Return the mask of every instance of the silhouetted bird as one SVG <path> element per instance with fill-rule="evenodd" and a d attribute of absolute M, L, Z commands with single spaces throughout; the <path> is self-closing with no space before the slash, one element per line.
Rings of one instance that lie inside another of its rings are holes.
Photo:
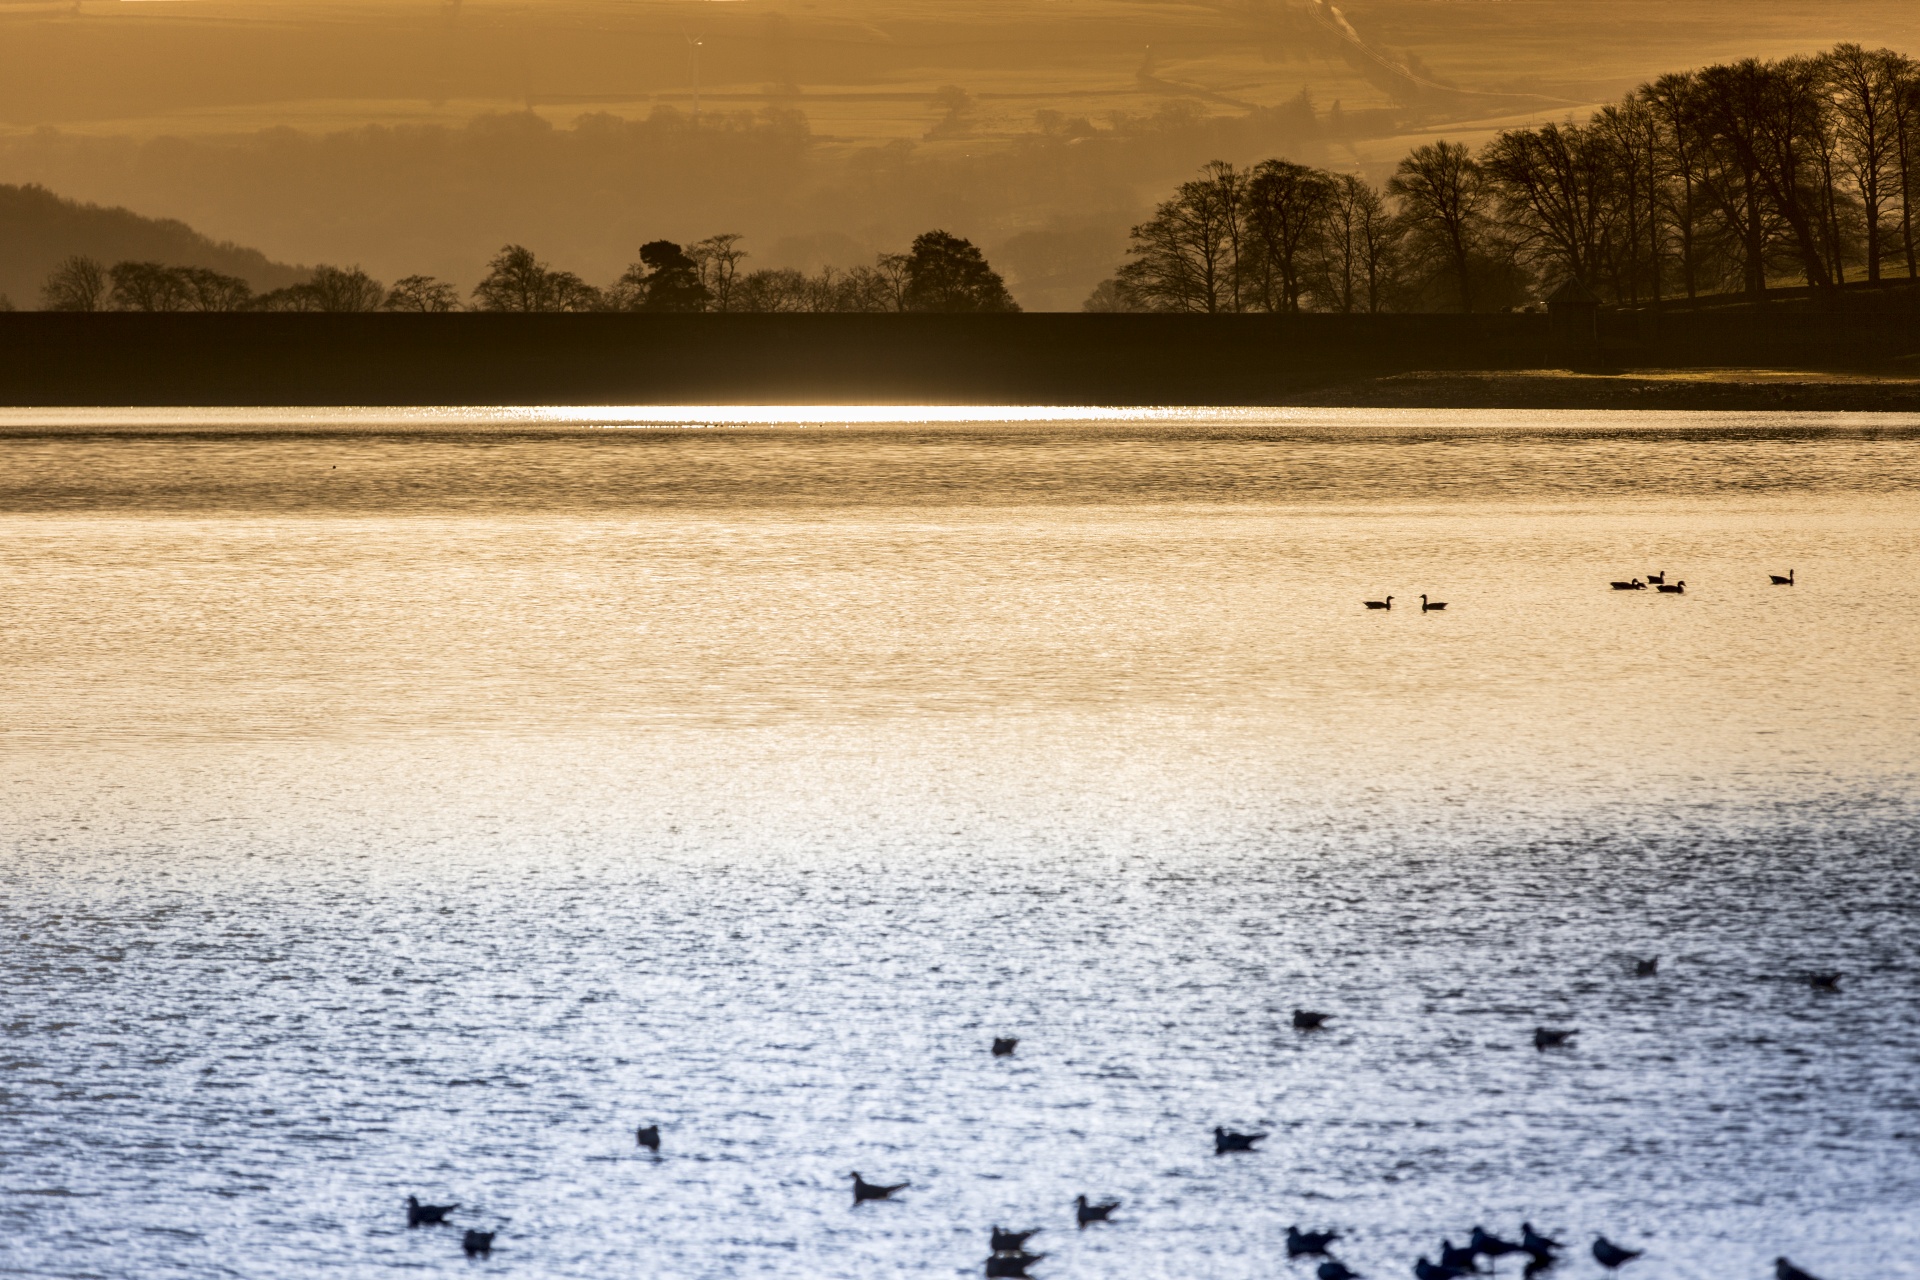
<path fill-rule="evenodd" d="M 1656 956 L 1648 959 L 1635 959 L 1635 972 L 1638 977 L 1656 976 L 1660 959 Z"/>
<path fill-rule="evenodd" d="M 1111 1213 L 1120 1206 L 1118 1201 L 1111 1201 L 1098 1204 L 1090 1204 L 1083 1193 L 1076 1198 L 1076 1216 L 1078 1224 L 1082 1228 L 1091 1223 L 1109 1221 Z"/>
<path fill-rule="evenodd" d="M 1444 1239 L 1440 1255 L 1440 1265 L 1470 1271 L 1476 1269 L 1478 1253 L 1474 1248 L 1452 1246 L 1450 1239 Z"/>
<path fill-rule="evenodd" d="M 1596 1238 L 1592 1246 L 1593 1256 L 1601 1265 L 1611 1271 L 1620 1267 L 1643 1255 L 1644 1251 L 1624 1248 L 1608 1240 L 1605 1236 L 1601 1235 Z"/>
<path fill-rule="evenodd" d="M 1836 991 L 1843 974 L 1838 972 L 1808 974 L 1808 984 L 1814 989 Z"/>
<path fill-rule="evenodd" d="M 1476 1225 L 1471 1234 L 1469 1244 L 1475 1252 L 1493 1259 L 1520 1251 L 1522 1247 L 1518 1244 L 1491 1234 Z"/>
<path fill-rule="evenodd" d="M 1415 1262 L 1413 1270 L 1418 1280 L 1460 1280 L 1471 1272 L 1457 1267 L 1433 1264 L 1424 1254 Z"/>
<path fill-rule="evenodd" d="M 1794 585 L 1794 571 L 1790 569 L 1789 574 L 1784 577 L 1777 575 L 1770 575 L 1770 580 L 1772 585 Z"/>
<path fill-rule="evenodd" d="M 1389 595 L 1383 601 L 1364 601 L 1365 607 L 1370 610 L 1386 610 L 1390 609 L 1393 596 Z"/>
<path fill-rule="evenodd" d="M 1216 1154 L 1221 1155 L 1233 1152 L 1249 1152 L 1253 1150 L 1256 1143 L 1269 1135 L 1265 1133 L 1241 1133 L 1228 1131 L 1217 1125 L 1214 1131 Z"/>
<path fill-rule="evenodd" d="M 985 1267 L 985 1275 L 989 1277 L 1008 1277 L 1024 1279 L 1027 1275 L 1027 1268 L 1048 1255 L 1017 1252 L 1003 1254 L 997 1253 L 987 1259 Z"/>
<path fill-rule="evenodd" d="M 1322 1029 L 1324 1024 L 1331 1014 L 1301 1009 L 1295 1009 L 1292 1014 L 1292 1027 L 1297 1030 L 1317 1030 Z"/>
<path fill-rule="evenodd" d="M 1288 1227 L 1287 1251 L 1290 1258 L 1305 1256 L 1325 1256 L 1327 1248 L 1341 1237 L 1337 1231 L 1314 1231 L 1302 1232 L 1296 1227 Z"/>
<path fill-rule="evenodd" d="M 1316 1270 L 1317 1280 L 1360 1280 L 1359 1274 L 1353 1271 L 1340 1261 L 1330 1259 L 1319 1264 Z"/>
<path fill-rule="evenodd" d="M 1647 583 L 1658 586 L 1665 583 L 1665 572 L 1664 570 L 1657 574 L 1649 574 L 1647 577 Z"/>
<path fill-rule="evenodd" d="M 1447 607 L 1446 602 L 1429 602 L 1427 595 L 1423 593 L 1421 597 L 1423 612 L 1436 611 L 1444 611 Z"/>
<path fill-rule="evenodd" d="M 1686 585 L 1684 579 L 1674 584 L 1661 584 L 1656 586 L 1656 591 L 1660 593 L 1673 594 L 1684 594 Z"/>
<path fill-rule="evenodd" d="M 1538 1026 L 1534 1034 L 1534 1043 L 1537 1050 L 1543 1051 L 1549 1048 L 1564 1047 L 1572 1037 L 1578 1034 L 1578 1029 L 1552 1029 Z"/>
<path fill-rule="evenodd" d="M 865 1181 L 857 1171 L 852 1173 L 854 1205 L 869 1200 L 885 1200 L 890 1198 L 896 1193 L 907 1188 L 911 1184 L 905 1183 L 886 1185 L 872 1184 Z"/>
<path fill-rule="evenodd" d="M 660 1136 L 657 1124 L 638 1127 L 636 1131 L 636 1142 L 638 1146 L 657 1153 L 660 1148 Z"/>
<path fill-rule="evenodd" d="M 459 1207 L 458 1203 L 446 1205 L 432 1205 L 422 1204 L 414 1195 L 408 1195 L 407 1200 L 407 1214 L 409 1228 L 425 1225 L 443 1225 L 448 1214 Z"/>
<path fill-rule="evenodd" d="M 1644 590 L 1646 585 L 1637 578 L 1626 581 L 1613 581 L 1609 584 L 1614 591 L 1633 591 Z"/>
<path fill-rule="evenodd" d="M 1818 1280 L 1809 1273 L 1796 1266 L 1784 1257 L 1777 1257 L 1775 1261 L 1776 1280 Z"/>
<path fill-rule="evenodd" d="M 1018 1037 L 996 1037 L 992 1043 L 992 1055 L 996 1057 L 1009 1056 L 1013 1055 L 1019 1042 Z"/>
<path fill-rule="evenodd" d="M 1557 1250 L 1563 1247 L 1561 1242 L 1536 1232 L 1530 1222 L 1523 1222 L 1523 1231 L 1521 1247 L 1536 1258 L 1549 1257 Z"/>
<path fill-rule="evenodd" d="M 991 1252 L 996 1253 L 1017 1253 L 1023 1250 L 1026 1242 L 1031 1236 L 1040 1232 L 1039 1228 L 1017 1232 L 1003 1230 L 996 1225 L 991 1230 Z"/>
<path fill-rule="evenodd" d="M 483 1232 L 470 1229 L 465 1232 L 462 1243 L 466 1255 L 470 1257 L 489 1255 L 496 1232 Z"/>

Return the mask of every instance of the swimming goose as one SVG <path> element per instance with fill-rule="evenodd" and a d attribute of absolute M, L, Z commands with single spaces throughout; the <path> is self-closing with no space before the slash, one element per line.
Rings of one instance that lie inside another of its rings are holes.
<path fill-rule="evenodd" d="M 1577 1029 L 1552 1029 L 1544 1027 L 1537 1027 L 1534 1036 L 1534 1043 L 1537 1050 L 1543 1051 L 1549 1048 L 1564 1047 L 1571 1038 L 1579 1033 Z"/>
<path fill-rule="evenodd" d="M 1314 1231 L 1302 1232 L 1295 1226 L 1289 1226 L 1287 1238 L 1287 1251 L 1290 1258 L 1302 1256 L 1324 1256 L 1328 1247 L 1341 1237 L 1337 1231 Z"/>
<path fill-rule="evenodd" d="M 1099 1204 L 1091 1204 L 1083 1193 L 1076 1198 L 1076 1217 L 1079 1226 L 1083 1228 L 1091 1223 L 1110 1221 L 1110 1214 L 1120 1206 L 1118 1201 L 1110 1201 Z"/>
<path fill-rule="evenodd" d="M 657 1153 L 660 1148 L 660 1138 L 658 1124 L 637 1127 L 636 1132 L 636 1145 Z"/>
<path fill-rule="evenodd" d="M 1019 1041 L 1019 1037 L 995 1037 L 992 1043 L 992 1055 L 996 1057 L 1009 1056 L 1013 1055 Z"/>
<path fill-rule="evenodd" d="M 1523 1222 L 1523 1231 L 1521 1243 L 1522 1249 L 1538 1259 L 1546 1259 L 1562 1246 L 1560 1242 L 1535 1231 L 1530 1222 Z"/>
<path fill-rule="evenodd" d="M 1382 601 L 1367 601 L 1363 602 L 1366 608 L 1370 610 L 1390 610 L 1393 596 L 1389 595 Z"/>
<path fill-rule="evenodd" d="M 490 1256 L 491 1246 L 496 1234 L 495 1232 L 484 1232 L 470 1229 L 465 1232 L 462 1243 L 464 1251 L 468 1257 L 482 1256 Z"/>
<path fill-rule="evenodd" d="M 1627 1249 L 1608 1240 L 1605 1235 L 1597 1236 L 1592 1246 L 1593 1257 L 1610 1272 L 1643 1255 L 1644 1250 Z"/>
<path fill-rule="evenodd" d="M 1004 1231 L 996 1225 L 991 1229 L 991 1252 L 996 1253 L 1018 1253 L 1023 1250 L 1026 1242 L 1031 1236 L 1038 1233 L 1041 1229 L 1037 1228 L 1024 1231 Z"/>
<path fill-rule="evenodd" d="M 1662 584 L 1656 586 L 1656 592 L 1667 594 L 1684 594 L 1686 585 L 1684 579 L 1674 584 Z"/>
<path fill-rule="evenodd" d="M 1665 583 L 1665 571 L 1663 570 L 1658 574 L 1650 574 L 1646 577 L 1648 583 L 1656 586 Z"/>
<path fill-rule="evenodd" d="M 858 1204 L 870 1200 L 888 1200 L 897 1192 L 907 1188 L 911 1184 L 904 1182 L 899 1184 L 883 1185 L 867 1183 L 858 1172 L 852 1172 L 854 1204 Z"/>
<path fill-rule="evenodd" d="M 1427 595 L 1423 593 L 1421 597 L 1423 612 L 1436 611 L 1444 611 L 1447 607 L 1446 602 L 1429 602 Z"/>
<path fill-rule="evenodd" d="M 1656 956 L 1649 958 L 1635 960 L 1635 972 L 1638 977 L 1656 976 L 1660 959 Z"/>
<path fill-rule="evenodd" d="M 1808 978 L 1809 985 L 1814 989 L 1819 990 L 1837 991 L 1839 982 L 1843 976 L 1841 972 L 1809 973 Z"/>
<path fill-rule="evenodd" d="M 459 1207 L 458 1203 L 446 1205 L 432 1205 L 422 1204 L 414 1195 L 408 1195 L 407 1200 L 407 1214 L 409 1228 L 425 1225 L 444 1225 L 448 1214 Z"/>
<path fill-rule="evenodd" d="M 1233 1152 L 1250 1152 L 1254 1150 L 1254 1145 L 1268 1135 L 1264 1133 L 1239 1133 L 1226 1130 L 1219 1126 L 1215 1126 L 1214 1133 L 1217 1156 Z"/>
<path fill-rule="evenodd" d="M 1789 574 L 1784 577 L 1777 575 L 1770 575 L 1771 585 L 1794 585 L 1794 570 L 1790 569 Z"/>
<path fill-rule="evenodd" d="M 1323 1029 L 1324 1022 L 1332 1015 L 1327 1013 L 1301 1009 L 1295 1009 L 1292 1014 L 1292 1027 L 1297 1030 L 1307 1031 Z"/>
<path fill-rule="evenodd" d="M 1612 589 L 1617 591 L 1644 590 L 1646 585 L 1636 577 L 1628 581 L 1614 581 L 1610 584 Z"/>

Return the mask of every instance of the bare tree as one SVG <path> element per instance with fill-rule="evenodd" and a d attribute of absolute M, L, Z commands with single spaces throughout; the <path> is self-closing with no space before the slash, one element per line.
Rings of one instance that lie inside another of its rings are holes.
<path fill-rule="evenodd" d="M 459 296 L 454 286 L 426 275 L 410 275 L 397 280 L 387 294 L 382 305 L 385 310 L 424 313 L 444 313 L 460 310 Z"/>
<path fill-rule="evenodd" d="M 597 310 L 603 306 L 602 294 L 571 272 L 553 271 L 540 262 L 530 250 L 518 245 L 507 245 L 490 261 L 488 274 L 472 292 L 479 310 L 519 312 L 556 312 Z"/>
<path fill-rule="evenodd" d="M 158 263 L 128 261 L 115 264 L 108 273 L 112 282 L 110 297 L 114 309 L 123 311 L 170 312 L 186 310 L 190 304 L 189 288 L 181 272 Z"/>
<path fill-rule="evenodd" d="M 736 233 L 726 233 L 709 237 L 695 244 L 686 251 L 696 264 L 700 280 L 710 296 L 711 310 L 726 312 L 732 309 L 731 301 L 734 284 L 738 275 L 739 263 L 750 255 L 737 247 L 743 236 Z"/>
<path fill-rule="evenodd" d="M 243 279 L 200 267 L 176 268 L 184 293 L 185 309 L 204 312 L 227 312 L 247 309 L 253 300 L 252 287 Z"/>
<path fill-rule="evenodd" d="M 1483 189 L 1479 167 L 1464 145 L 1442 141 L 1420 146 L 1402 160 L 1387 189 L 1400 202 L 1402 217 L 1417 247 L 1445 258 L 1453 275 L 1462 312 L 1473 311 L 1472 259 L 1480 238 L 1483 219 Z"/>
<path fill-rule="evenodd" d="M 1322 232 L 1335 187 L 1329 174 L 1289 161 L 1273 159 L 1261 162 L 1252 172 L 1245 199 L 1247 229 L 1258 251 L 1256 275 L 1261 308 L 1268 311 L 1298 312 L 1309 259 Z"/>
<path fill-rule="evenodd" d="M 316 302 L 316 310 L 327 312 L 368 312 L 380 309 L 387 295 L 385 288 L 358 267 L 344 269 L 324 265 L 316 268 L 307 286 Z"/>
<path fill-rule="evenodd" d="M 1480 162 L 1488 188 L 1503 225 L 1519 249 L 1550 276 L 1570 277 L 1591 288 L 1596 280 L 1613 201 L 1613 156 L 1599 132 L 1570 123 L 1503 132 L 1488 143 Z"/>
<path fill-rule="evenodd" d="M 1864 222 L 1866 272 L 1870 281 L 1880 280 L 1885 212 L 1891 197 L 1888 180 L 1898 174 L 1898 98 L 1901 92 L 1905 59 L 1889 50 L 1868 51 L 1855 43 L 1842 43 L 1829 52 L 1823 59 L 1827 88 L 1832 97 L 1839 155 L 1861 203 Z"/>
<path fill-rule="evenodd" d="M 1236 195 L 1221 181 L 1218 169 L 1210 178 L 1183 183 L 1174 198 L 1160 205 L 1151 219 L 1132 229 L 1128 263 L 1120 270 L 1120 282 L 1150 310 L 1216 313 L 1240 308 L 1237 249 L 1242 229 Z"/>
<path fill-rule="evenodd" d="M 95 312 L 105 309 L 110 283 L 106 268 L 95 259 L 81 254 L 64 258 L 49 275 L 42 288 L 42 308 L 50 311 Z"/>
<path fill-rule="evenodd" d="M 1360 309 L 1372 314 L 1380 309 L 1389 264 L 1392 223 L 1380 193 L 1358 176 L 1343 174 L 1331 176 L 1321 235 L 1318 239 L 1314 291 L 1322 305 L 1346 314 Z"/>

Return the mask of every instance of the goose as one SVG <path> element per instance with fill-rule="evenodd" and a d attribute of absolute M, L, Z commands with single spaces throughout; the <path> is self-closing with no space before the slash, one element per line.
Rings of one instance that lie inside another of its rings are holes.
<path fill-rule="evenodd" d="M 1390 610 L 1393 596 L 1388 595 L 1383 601 L 1367 601 L 1363 602 L 1366 608 L 1370 610 Z"/>
<path fill-rule="evenodd" d="M 1026 1241 L 1042 1229 L 1037 1228 L 1024 1231 L 1004 1231 L 996 1225 L 991 1230 L 991 1251 L 996 1254 L 1021 1252 L 1024 1248 Z"/>
<path fill-rule="evenodd" d="M 854 1205 L 870 1200 L 888 1200 L 896 1193 L 907 1188 L 911 1184 L 904 1182 L 899 1184 L 883 1185 L 867 1183 L 858 1172 L 852 1172 Z"/>
<path fill-rule="evenodd" d="M 1578 1029 L 1552 1029 L 1544 1027 L 1537 1027 L 1533 1038 L 1536 1049 L 1542 1051 L 1551 1048 L 1564 1047 L 1572 1037 L 1578 1034 Z"/>
<path fill-rule="evenodd" d="M 1078 1225 L 1082 1228 L 1091 1223 L 1102 1222 L 1109 1222 L 1111 1213 L 1119 1207 L 1120 1201 L 1110 1201 L 1097 1204 L 1090 1204 L 1083 1193 L 1076 1198 L 1076 1216 Z"/>
<path fill-rule="evenodd" d="M 1421 594 L 1422 612 L 1442 611 L 1447 608 L 1446 602 L 1429 602 L 1427 595 Z"/>
<path fill-rule="evenodd" d="M 1644 959 L 1635 959 L 1635 975 L 1641 977 L 1656 976 L 1658 971 L 1659 959 L 1657 956 Z"/>
<path fill-rule="evenodd" d="M 1309 1031 L 1323 1029 L 1324 1024 L 1331 1014 L 1301 1009 L 1295 1009 L 1292 1014 L 1292 1025 L 1295 1030 Z"/>
<path fill-rule="evenodd" d="M 1684 579 L 1674 584 L 1661 584 L 1656 586 L 1656 592 L 1667 594 L 1684 594 L 1686 585 Z"/>
<path fill-rule="evenodd" d="M 1474 1271 L 1477 1266 L 1477 1250 L 1469 1246 L 1465 1247 L 1453 1246 L 1450 1239 L 1444 1239 L 1440 1253 L 1440 1265 L 1465 1271 Z"/>
<path fill-rule="evenodd" d="M 635 1134 L 637 1147 L 645 1148 L 657 1154 L 660 1149 L 660 1137 L 658 1125 L 654 1124 L 638 1127 Z"/>
<path fill-rule="evenodd" d="M 1413 1269 L 1418 1280 L 1459 1280 L 1471 1272 L 1457 1267 L 1434 1264 L 1423 1254 L 1415 1263 Z"/>
<path fill-rule="evenodd" d="M 1644 1250 L 1628 1249 L 1618 1245 L 1601 1235 L 1597 1237 L 1592 1246 L 1593 1257 L 1607 1270 L 1612 1271 L 1643 1255 Z"/>
<path fill-rule="evenodd" d="M 1522 1222 L 1523 1230 L 1521 1244 L 1523 1250 L 1534 1256 L 1535 1260 L 1545 1260 L 1562 1246 L 1560 1242 L 1536 1231 L 1530 1222 Z"/>
<path fill-rule="evenodd" d="M 1019 1042 L 1019 1037 L 997 1037 L 993 1039 L 991 1051 L 994 1057 L 1012 1056 Z"/>
<path fill-rule="evenodd" d="M 1359 1274 L 1353 1271 L 1340 1261 L 1330 1259 L 1319 1264 L 1316 1270 L 1317 1280 L 1360 1280 Z"/>
<path fill-rule="evenodd" d="M 445 1225 L 447 1215 L 459 1207 L 458 1203 L 446 1205 L 432 1205 L 422 1204 L 414 1195 L 408 1195 L 407 1200 L 407 1214 L 409 1228 L 425 1225 Z"/>
<path fill-rule="evenodd" d="M 1325 1256 L 1327 1248 L 1341 1237 L 1337 1231 L 1301 1231 L 1295 1226 L 1289 1226 L 1287 1238 L 1287 1251 L 1290 1258 L 1305 1256 Z"/>
<path fill-rule="evenodd" d="M 1663 570 L 1658 574 L 1650 574 L 1646 577 L 1648 583 L 1656 586 L 1665 583 L 1665 571 Z"/>
<path fill-rule="evenodd" d="M 1808 980 L 1810 987 L 1817 990 L 1837 991 L 1839 982 L 1844 975 L 1839 972 L 1809 973 Z"/>
<path fill-rule="evenodd" d="M 986 1277 L 1005 1277 L 1026 1280 L 1027 1274 L 1026 1268 L 1041 1260 L 1048 1255 L 1017 1252 L 1015 1253 L 997 1253 L 986 1259 L 985 1272 Z"/>
<path fill-rule="evenodd" d="M 465 1232 L 462 1243 L 463 1250 L 468 1257 L 490 1256 L 491 1246 L 496 1234 L 495 1232 L 484 1232 L 470 1229 Z"/>
<path fill-rule="evenodd" d="M 1817 1280 L 1811 1274 L 1796 1266 L 1783 1256 L 1776 1258 L 1775 1263 L 1776 1280 Z"/>
<path fill-rule="evenodd" d="M 1628 581 L 1614 581 L 1610 583 L 1612 589 L 1618 591 L 1633 591 L 1644 590 L 1646 585 L 1636 577 Z"/>
<path fill-rule="evenodd" d="M 1250 1152 L 1254 1150 L 1255 1144 L 1269 1135 L 1265 1133 L 1239 1133 L 1226 1130 L 1216 1125 L 1214 1132 L 1216 1155 L 1222 1155 L 1232 1152 Z"/>
<path fill-rule="evenodd" d="M 1777 575 L 1769 574 L 1770 580 L 1772 585 L 1794 585 L 1794 570 L 1790 569 L 1789 574 L 1784 577 Z"/>

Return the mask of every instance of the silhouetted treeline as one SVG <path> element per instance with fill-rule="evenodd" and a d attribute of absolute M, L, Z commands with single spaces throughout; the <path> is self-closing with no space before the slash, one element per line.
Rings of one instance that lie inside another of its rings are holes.
<path fill-rule="evenodd" d="M 1420 146 L 1402 160 L 1383 192 L 1351 176 L 1272 159 L 1245 170 L 1214 161 L 1133 230 L 1127 264 L 1087 300 L 1087 310 L 1242 311 L 1496 310 L 1527 302 L 1543 287 L 1574 280 L 1605 301 L 1635 304 L 1724 292 L 1761 293 L 1771 284 L 1822 286 L 1916 274 L 1915 200 L 1920 198 L 1920 64 L 1902 54 L 1845 43 L 1825 53 L 1770 62 L 1753 59 L 1660 77 L 1587 120 L 1504 131 L 1478 152 L 1444 141 Z"/>
<path fill-rule="evenodd" d="M 966 240 L 937 229 L 918 236 L 905 254 L 882 254 L 871 268 L 826 269 L 814 276 L 791 269 L 747 271 L 741 266 L 749 256 L 737 234 L 716 235 L 686 248 L 664 239 L 642 245 L 638 260 L 604 289 L 543 262 L 525 246 L 507 245 L 488 263 L 488 272 L 468 299 L 473 310 L 508 312 L 642 311 L 647 312 L 1008 312 L 1020 310 L 979 249 Z M 129 260 L 108 267 L 87 256 L 71 256 L 51 271 L 42 289 L 42 308 L 55 311 L 231 312 L 248 311 L 372 312 L 377 311 L 446 312 L 463 309 L 456 287 L 423 274 L 404 277 L 388 289 L 359 268 L 318 267 L 307 281 L 256 295 L 244 279 L 208 269 Z"/>

